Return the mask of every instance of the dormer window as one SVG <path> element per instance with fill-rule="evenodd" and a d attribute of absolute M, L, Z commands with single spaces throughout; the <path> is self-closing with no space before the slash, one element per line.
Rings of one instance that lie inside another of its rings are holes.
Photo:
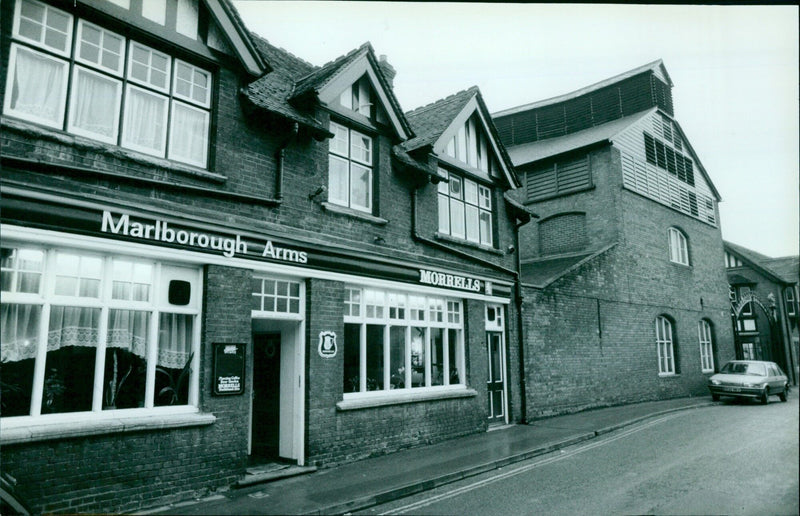
<path fill-rule="evenodd" d="M 346 108 L 354 111 L 368 118 L 371 118 L 372 112 L 372 105 L 369 79 L 365 76 L 360 79 L 348 87 L 340 94 L 339 103 Z"/>
<path fill-rule="evenodd" d="M 473 114 L 467 121 L 450 140 L 445 149 L 445 154 L 482 171 L 489 173 L 490 169 L 490 159 L 487 147 L 487 139 L 480 129 L 480 122 L 478 116 Z"/>
<path fill-rule="evenodd" d="M 331 121 L 330 128 L 334 135 L 329 144 L 329 192 L 328 201 L 339 205 L 368 213 L 372 213 L 373 155 L 373 141 L 372 137 Z"/>
<path fill-rule="evenodd" d="M 212 73 L 175 58 L 165 53 L 35 0 L 20 0 L 16 5 L 4 107 L 5 114 L 110 144 L 204 168 L 207 166 L 210 121 Z"/>

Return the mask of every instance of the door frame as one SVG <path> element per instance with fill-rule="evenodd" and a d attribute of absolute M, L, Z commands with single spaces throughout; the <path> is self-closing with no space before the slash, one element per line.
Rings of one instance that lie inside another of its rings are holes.
<path fill-rule="evenodd" d="M 508 393 L 509 383 L 507 363 L 507 346 L 505 317 L 506 313 L 505 305 L 487 303 L 485 309 L 485 321 L 484 336 L 487 353 L 487 363 L 491 364 L 489 333 L 500 334 L 500 366 L 503 377 L 503 424 L 508 424 L 509 420 L 509 404 Z M 489 314 L 489 310 L 494 310 L 494 318 L 490 321 Z M 487 418 L 491 419 L 491 413 Z"/>

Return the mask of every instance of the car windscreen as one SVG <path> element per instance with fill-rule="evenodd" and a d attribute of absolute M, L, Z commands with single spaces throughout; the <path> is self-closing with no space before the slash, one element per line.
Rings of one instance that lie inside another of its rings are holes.
<path fill-rule="evenodd" d="M 762 376 L 766 376 L 766 368 L 763 364 L 736 363 L 732 362 L 725 365 L 720 372 L 730 374 L 740 374 Z"/>

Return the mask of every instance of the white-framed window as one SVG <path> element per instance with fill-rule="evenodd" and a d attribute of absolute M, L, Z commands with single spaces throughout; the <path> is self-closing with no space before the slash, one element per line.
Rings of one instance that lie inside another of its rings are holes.
<path fill-rule="evenodd" d="M 438 174 L 450 180 L 440 182 L 438 186 L 438 209 L 439 233 L 487 246 L 493 246 L 493 229 L 492 200 L 491 189 L 472 180 L 440 168 Z"/>
<path fill-rule="evenodd" d="M 491 158 L 489 152 L 489 143 L 482 129 L 482 123 L 477 113 L 471 116 L 458 130 L 445 147 L 445 154 L 482 171 L 488 173 L 490 169 Z"/>
<path fill-rule="evenodd" d="M 16 6 L 3 113 L 19 118 L 111 144 L 121 146 L 152 155 L 206 168 L 208 163 L 208 154 L 213 76 L 210 72 L 141 43 L 35 0 L 18 0 Z"/>
<path fill-rule="evenodd" d="M 254 276 L 252 281 L 253 311 L 282 314 L 300 314 L 301 308 L 301 286 L 298 281 L 286 280 Z"/>
<path fill-rule="evenodd" d="M 689 259 L 687 241 L 686 237 L 679 229 L 672 227 L 668 229 L 669 245 L 669 255 L 670 261 L 684 265 L 689 265 Z"/>
<path fill-rule="evenodd" d="M 354 111 L 370 119 L 372 115 L 371 87 L 369 80 L 366 75 L 345 89 L 340 95 L 339 100 L 339 104 L 346 108 Z"/>
<path fill-rule="evenodd" d="M 369 136 L 332 121 L 330 127 L 334 136 L 329 143 L 329 194 L 328 201 L 343 206 L 370 213 L 372 209 L 373 163 L 373 139 Z"/>
<path fill-rule="evenodd" d="M 461 300 L 435 296 L 423 296 L 400 291 L 386 291 L 372 288 L 346 287 L 344 305 L 345 305 L 343 351 L 344 358 L 343 391 L 346 398 L 373 391 L 401 394 L 425 389 L 464 385 L 466 381 L 463 324 L 463 306 Z"/>
<path fill-rule="evenodd" d="M 740 259 L 732 254 L 726 251 L 725 254 L 725 263 L 727 268 L 741 267 L 743 265 Z"/>
<path fill-rule="evenodd" d="M 676 370 L 673 335 L 673 326 L 670 320 L 662 315 L 656 318 L 656 337 L 659 375 L 672 375 L 676 374 Z"/>
<path fill-rule="evenodd" d="M 66 249 L 21 245 L 3 247 L 0 271 L 2 290 L 0 340 L 3 368 L 2 396 L 3 418 L 28 417 L 35 419 L 69 413 L 89 419 L 104 411 L 113 410 L 151 411 L 159 407 L 196 406 L 200 341 L 201 272 L 198 268 L 167 264 L 134 257 Z M 180 295 L 173 295 L 173 288 L 182 291 Z"/>
<path fill-rule="evenodd" d="M 713 347 L 712 336 L 710 323 L 706 320 L 701 320 L 698 324 L 698 335 L 700 348 L 701 368 L 702 372 L 714 372 Z"/>
<path fill-rule="evenodd" d="M 797 304 L 795 296 L 795 290 L 793 286 L 785 289 L 784 295 L 786 304 L 787 314 L 789 316 L 797 316 Z"/>

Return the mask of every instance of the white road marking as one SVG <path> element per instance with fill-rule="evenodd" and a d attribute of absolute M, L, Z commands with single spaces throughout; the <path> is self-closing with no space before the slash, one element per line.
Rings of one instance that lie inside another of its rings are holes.
<path fill-rule="evenodd" d="M 430 498 L 391 510 L 380 514 L 382 516 L 390 514 L 403 514 L 462 494 L 520 474 L 536 468 L 563 460 L 584 452 L 613 442 L 684 414 L 687 412 L 676 412 L 621 432 L 611 437 L 593 441 L 569 451 L 562 450 L 559 455 L 548 458 L 503 472 L 496 475 Z"/>

